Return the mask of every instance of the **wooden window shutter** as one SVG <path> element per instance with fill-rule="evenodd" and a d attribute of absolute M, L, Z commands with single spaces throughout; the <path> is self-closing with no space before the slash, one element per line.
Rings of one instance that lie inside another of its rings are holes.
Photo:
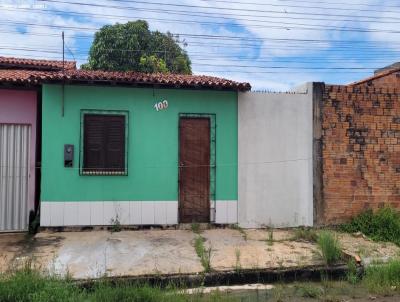
<path fill-rule="evenodd" d="M 106 122 L 106 137 L 107 141 L 106 148 L 106 167 L 113 171 L 124 172 L 125 168 L 125 116 L 108 116 Z"/>
<path fill-rule="evenodd" d="M 125 115 L 85 114 L 84 121 L 83 172 L 87 174 L 108 175 L 121 174 L 125 173 Z"/>

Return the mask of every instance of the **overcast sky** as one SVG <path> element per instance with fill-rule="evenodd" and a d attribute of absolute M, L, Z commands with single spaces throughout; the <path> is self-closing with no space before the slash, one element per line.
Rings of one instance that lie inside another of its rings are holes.
<path fill-rule="evenodd" d="M 114 1 L 98 0 L 94 1 L 66 0 L 36 1 L 0 1 L 0 55 L 24 57 L 62 59 L 61 30 L 65 31 L 67 48 L 66 59 L 75 59 L 80 64 L 85 63 L 95 30 L 106 24 L 123 23 L 140 19 L 147 20 L 152 30 L 167 31 L 178 34 L 187 44 L 186 49 L 191 59 L 194 73 L 218 76 L 236 80 L 250 82 L 255 90 L 266 90 L 283 91 L 308 81 L 323 81 L 329 83 L 345 84 L 371 75 L 374 69 L 399 61 L 400 1 L 300 0 L 219 0 L 215 1 L 199 0 L 152 0 L 146 1 L 122 0 Z M 92 5 L 83 5 L 79 2 Z"/>

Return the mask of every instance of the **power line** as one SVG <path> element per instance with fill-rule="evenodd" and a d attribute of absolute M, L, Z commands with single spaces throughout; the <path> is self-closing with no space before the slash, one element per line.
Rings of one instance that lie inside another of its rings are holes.
<path fill-rule="evenodd" d="M 137 3 L 150 5 L 149 4 L 160 6 L 171 6 L 191 8 L 211 9 L 218 10 L 226 10 L 237 11 L 241 12 L 246 11 L 252 12 L 253 14 L 249 15 L 243 14 L 232 14 L 220 12 L 219 11 L 218 15 L 233 16 L 258 17 L 262 17 L 267 18 L 271 16 L 265 15 L 253 15 L 256 13 L 262 13 L 279 14 L 286 19 L 291 17 L 291 15 L 321 16 L 324 17 L 344 17 L 355 18 L 354 14 L 350 15 L 342 14 L 331 14 L 323 13 L 307 12 L 309 13 L 301 12 L 290 12 L 280 11 L 248 9 L 226 8 L 222 8 L 202 6 L 191 5 L 181 4 L 174 4 L 157 2 L 137 1 L 135 2 Z M 129 6 L 107 5 L 101 4 L 92 4 L 75 2 L 56 0 L 40 0 L 44 2 L 59 3 L 73 5 L 95 7 L 100 7 L 110 9 L 133 10 L 145 10 L 142 8 L 135 7 Z M 168 10 L 157 7 L 157 9 L 148 9 L 148 11 L 158 12 L 158 13 L 162 12 L 175 13 L 173 12 L 187 13 L 192 11 L 172 10 Z M 376 16 L 371 16 L 357 15 L 356 18 L 376 19 Z M 385 16 L 385 20 L 386 19 L 400 20 L 400 18 L 396 17 Z M 210 15 L 210 12 L 201 12 L 205 15 Z"/>
<path fill-rule="evenodd" d="M 317 67 L 299 66 L 300 67 L 292 66 L 294 67 L 287 66 L 265 66 L 245 65 L 223 64 L 215 64 L 217 63 L 211 64 L 198 63 L 195 65 L 200 66 L 225 67 L 234 68 L 242 68 L 265 69 L 285 69 L 298 70 L 296 69 L 305 70 L 354 70 L 352 71 L 359 70 L 374 70 L 380 67 Z M 15 48 L 12 50 L 18 50 L 38 52 L 49 53 L 55 54 L 61 52 L 53 51 L 40 50 L 25 48 Z M 9 48 L 0 47 L 0 49 L 5 49 L 9 50 Z"/>
<path fill-rule="evenodd" d="M 278 7 L 286 9 L 289 8 L 313 9 L 331 10 L 340 11 L 348 11 L 350 10 L 366 12 L 393 13 L 399 13 L 398 11 L 378 10 L 354 8 L 333 7 L 319 6 L 296 5 L 288 4 L 262 3 L 256 3 L 252 2 L 252 3 L 238 1 L 216 0 L 202 0 L 203 2 L 220 3 L 237 4 L 248 5 L 252 5 L 272 7 Z M 114 0 L 114 2 L 120 2 L 153 4 L 152 2 L 148 2 L 132 0 Z M 229 10 L 233 8 L 224 8 L 201 6 L 195 6 L 201 8 L 208 8 L 225 9 Z M 163 3 L 165 5 L 182 6 L 179 4 L 169 4 Z M 237 10 L 251 11 L 245 8 L 243 9 L 239 9 Z M 313 5 L 317 4 L 314 1 Z M 286 13 L 283 10 L 282 13 Z M 320 2 L 319 4 L 324 4 Z M 160 3 L 155 3 L 158 5 Z M 253 11 L 258 11 L 257 9 Z M 42 0 L 45 1 L 47 0 Z"/>

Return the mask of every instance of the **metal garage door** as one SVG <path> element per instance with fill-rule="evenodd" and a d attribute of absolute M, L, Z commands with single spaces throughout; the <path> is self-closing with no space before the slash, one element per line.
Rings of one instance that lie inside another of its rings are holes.
<path fill-rule="evenodd" d="M 0 231 L 14 231 L 27 230 L 28 226 L 28 191 L 30 140 L 31 125 L 0 124 Z"/>

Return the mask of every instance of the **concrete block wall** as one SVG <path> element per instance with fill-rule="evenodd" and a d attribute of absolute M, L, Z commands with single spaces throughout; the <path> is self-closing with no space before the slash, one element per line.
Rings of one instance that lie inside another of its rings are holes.
<path fill-rule="evenodd" d="M 313 90 L 312 83 L 301 88 L 301 92 L 281 93 L 248 92 L 239 94 L 238 105 L 239 118 L 238 127 L 239 138 L 238 161 L 238 218 L 240 226 L 249 228 L 265 226 L 284 227 L 290 227 L 313 224 Z"/>
<path fill-rule="evenodd" d="M 400 89 L 361 86 L 355 87 L 326 85 L 321 108 L 322 114 L 322 154 L 323 202 L 318 214 L 319 224 L 333 224 L 340 223 L 368 208 L 376 209 L 387 204 L 400 209 Z"/>

